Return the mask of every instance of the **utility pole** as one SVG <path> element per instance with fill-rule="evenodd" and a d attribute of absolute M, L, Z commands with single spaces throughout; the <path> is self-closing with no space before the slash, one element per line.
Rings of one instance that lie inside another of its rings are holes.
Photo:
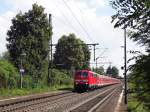
<path fill-rule="evenodd" d="M 22 68 L 23 70 L 22 63 L 22 58 L 21 56 L 21 61 L 20 74 L 20 88 L 22 88 Z"/>
<path fill-rule="evenodd" d="M 24 71 L 23 64 L 22 60 L 23 62 L 23 57 L 27 55 L 26 54 L 22 52 L 23 53 L 19 56 L 21 56 L 20 61 L 21 61 L 20 64 L 20 71 L 19 69 L 20 73 L 20 88 L 22 88 L 22 78 Z"/>
<path fill-rule="evenodd" d="M 126 52 L 127 54 L 126 49 L 126 28 L 124 28 L 124 79 L 125 91 L 124 89 L 125 93 L 125 98 L 124 103 L 127 104 L 127 79 L 126 77 L 127 73 L 126 75 L 127 69 L 127 61 L 126 63 L 127 57 L 127 56 Z"/>
<path fill-rule="evenodd" d="M 97 71 L 97 60 L 101 57 L 97 57 L 96 60 L 96 73 Z"/>
<path fill-rule="evenodd" d="M 88 45 L 93 45 L 94 49 L 93 48 L 94 52 L 94 62 L 95 60 L 95 53 L 96 47 L 95 49 L 96 45 L 100 45 L 97 43 L 93 43 L 95 44 L 85 44 Z"/>
<path fill-rule="evenodd" d="M 48 47 L 49 46 L 48 60 L 48 82 L 50 85 L 51 80 L 52 70 L 52 37 L 50 33 L 49 32 L 50 39 Z M 49 14 L 49 27 L 50 29 L 52 25 L 52 21 L 51 14 Z"/>
<path fill-rule="evenodd" d="M 97 57 L 96 60 L 96 73 L 97 71 L 97 63 L 98 65 L 97 60 L 100 58 L 105 58 L 103 57 Z"/>
<path fill-rule="evenodd" d="M 93 44 L 94 50 L 94 62 L 95 60 L 95 48 L 96 44 Z"/>

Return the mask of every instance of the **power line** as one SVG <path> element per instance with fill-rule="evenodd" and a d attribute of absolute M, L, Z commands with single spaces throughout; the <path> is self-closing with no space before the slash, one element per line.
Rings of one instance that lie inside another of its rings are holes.
<path fill-rule="evenodd" d="M 88 28 L 86 24 L 85 23 L 84 16 L 83 18 L 84 13 L 83 12 L 77 4 L 76 2 L 76 6 L 80 13 L 81 13 L 81 17 L 83 24 L 84 25 L 86 30 L 88 31 Z"/>
<path fill-rule="evenodd" d="M 106 52 L 108 48 L 104 48 L 103 52 L 97 57 L 100 57 Z"/>
<path fill-rule="evenodd" d="M 83 30 L 89 39 L 93 42 L 94 42 L 93 39 L 92 39 L 87 31 L 80 22 L 74 13 L 68 5 L 65 0 L 62 0 L 65 5 L 68 9 L 74 18 Z"/>
<path fill-rule="evenodd" d="M 61 19 L 53 15 L 51 16 L 56 19 L 60 22 L 69 27 L 73 29 L 71 30 L 75 30 L 73 31 L 78 32 L 77 29 L 76 29 L 72 26 L 68 24 Z"/>
<path fill-rule="evenodd" d="M 79 4 L 78 6 L 76 2 L 76 5 L 79 10 L 81 14 L 82 20 L 87 29 L 88 29 L 87 25 L 84 23 L 88 22 L 89 27 L 90 25 L 90 29 L 93 33 L 94 31 L 94 30 L 93 26 L 90 21 L 85 21 L 88 19 L 84 19 L 84 15 L 85 15 L 84 11 L 79 7 Z"/>
<path fill-rule="evenodd" d="M 81 9 L 77 3 L 76 1 L 76 6 L 79 11 L 81 14 L 81 16 L 83 24 L 87 30 L 88 32 L 88 25 L 87 26 L 86 24 L 87 20 L 86 22 L 87 18 L 85 21 L 84 17 L 84 13 L 82 9 Z M 93 32 L 94 31 L 92 25 L 90 24 L 90 30 Z M 89 22 L 88 20 L 88 24 L 91 22 Z"/>
<path fill-rule="evenodd" d="M 112 62 L 100 62 L 98 63 L 90 62 L 90 64 L 112 64 Z"/>
<path fill-rule="evenodd" d="M 74 27 L 73 26 L 71 22 L 70 21 L 59 7 L 54 1 L 54 4 L 57 10 L 58 9 L 60 13 L 63 17 L 64 17 L 66 21 L 65 22 L 61 19 L 59 18 L 60 21 L 66 25 L 69 26 L 76 32 L 78 32 L 78 30 Z M 58 18 L 54 16 L 54 17 L 58 19 Z M 68 25 L 67 24 L 68 22 Z"/>

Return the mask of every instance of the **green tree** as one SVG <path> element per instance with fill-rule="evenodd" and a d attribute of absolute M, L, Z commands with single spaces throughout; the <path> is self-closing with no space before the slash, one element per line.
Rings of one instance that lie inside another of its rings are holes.
<path fill-rule="evenodd" d="M 25 69 L 26 73 L 31 75 L 33 77 L 33 81 L 37 83 L 39 79 L 43 77 L 44 76 L 41 76 L 46 74 L 44 73 L 48 66 L 48 59 L 47 61 L 48 51 L 49 41 L 52 34 L 52 29 L 51 25 L 49 28 L 47 15 L 48 14 L 44 13 L 44 8 L 41 6 L 36 5 L 38 4 L 33 4 L 32 7 L 32 9 L 27 12 L 23 14 L 21 12 L 15 16 L 12 20 L 12 26 L 11 24 L 10 29 L 7 33 L 8 37 L 7 36 L 8 45 L 7 43 L 7 48 L 10 54 L 11 60 L 15 65 L 15 66 L 19 68 L 21 67 L 20 63 L 22 59 L 23 66 Z M 23 58 L 22 53 L 24 53 L 26 54 Z"/>
<path fill-rule="evenodd" d="M 119 73 L 119 69 L 118 71 L 117 67 L 113 66 L 114 67 L 109 66 L 106 71 L 106 74 L 110 76 L 115 78 L 118 77 Z"/>
<path fill-rule="evenodd" d="M 98 69 L 101 71 L 99 72 L 101 75 L 105 75 L 104 67 L 102 66 L 101 65 Z"/>
<path fill-rule="evenodd" d="M 10 55 L 8 51 L 4 51 L 6 52 L 3 52 L 1 57 L 0 58 L 2 60 L 8 60 L 9 61 L 10 59 Z"/>
<path fill-rule="evenodd" d="M 88 48 L 84 42 L 77 38 L 76 37 L 74 34 L 71 34 L 68 36 L 65 35 L 63 36 L 58 40 L 58 44 L 56 46 L 56 51 L 54 55 L 54 63 L 57 68 L 65 69 L 70 70 L 71 66 L 74 66 L 75 68 L 79 68 L 81 64 L 88 63 L 89 63 L 90 57 L 90 53 Z"/>
<path fill-rule="evenodd" d="M 113 8 L 117 10 L 117 12 L 116 14 L 112 16 L 112 22 L 116 23 L 115 24 L 114 27 L 125 27 L 123 28 L 129 27 L 130 29 L 129 33 L 130 39 L 131 39 L 139 44 L 146 46 L 147 51 L 149 51 L 150 45 L 150 28 L 149 30 L 150 23 L 149 21 L 150 11 L 148 3 L 150 3 L 149 1 L 145 0 L 112 0 L 111 3 Z"/>
<path fill-rule="evenodd" d="M 112 16 L 112 22 L 115 22 L 115 26 L 113 27 L 119 27 L 130 28 L 129 35 L 130 39 L 131 39 L 139 44 L 144 45 L 147 53 L 148 54 L 141 54 L 136 57 L 134 57 L 136 63 L 131 66 L 130 67 L 131 73 L 130 77 L 131 83 L 132 81 L 134 85 L 134 89 L 139 90 L 140 88 L 140 91 L 138 91 L 138 95 L 137 97 L 139 101 L 144 102 L 148 108 L 149 110 L 150 108 L 150 85 L 149 86 L 150 78 L 150 72 L 149 68 L 150 64 L 150 25 L 149 19 L 150 15 L 150 1 L 146 0 L 112 0 L 111 4 L 117 11 L 117 13 L 116 14 Z"/>
<path fill-rule="evenodd" d="M 111 66 L 109 66 L 106 71 L 106 74 L 110 76 L 112 75 L 112 70 Z"/>
<path fill-rule="evenodd" d="M 103 66 L 99 66 L 101 67 L 95 68 L 93 66 L 92 71 L 97 73 L 101 75 L 105 75 L 105 72 Z"/>
<path fill-rule="evenodd" d="M 150 54 L 146 55 L 142 55 L 137 57 L 136 64 L 132 65 L 130 68 L 131 72 L 130 76 L 130 80 L 133 84 L 133 88 L 131 88 L 136 90 L 134 91 L 138 91 L 137 95 L 138 95 L 137 97 L 139 101 L 144 102 L 144 103 L 148 110 L 150 110 L 150 93 L 149 95 L 150 91 L 150 68 L 149 70 L 150 64 Z"/>
<path fill-rule="evenodd" d="M 119 74 L 119 69 L 118 71 L 117 67 L 113 66 L 111 69 L 112 73 L 112 77 L 117 78 Z"/>

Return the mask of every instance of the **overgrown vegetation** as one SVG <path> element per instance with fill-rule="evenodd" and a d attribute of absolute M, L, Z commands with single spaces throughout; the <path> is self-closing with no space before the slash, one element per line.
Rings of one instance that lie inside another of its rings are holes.
<path fill-rule="evenodd" d="M 10 89 L 13 88 L 18 87 L 19 76 L 17 70 L 14 66 L 15 65 L 13 65 L 9 62 L 6 60 L 0 60 L 0 88 L 6 88 Z"/>
<path fill-rule="evenodd" d="M 27 95 L 39 93 L 45 92 L 49 92 L 63 90 L 71 90 L 73 87 L 73 85 L 57 85 L 49 86 L 51 87 L 44 85 L 46 86 L 33 88 L 32 89 L 30 88 L 24 88 L 20 89 L 18 88 L 10 89 L 0 88 L 0 99 L 5 98 L 17 96 Z"/>
<path fill-rule="evenodd" d="M 20 74 L 18 72 L 17 68 L 12 64 L 6 60 L 0 60 L 0 98 L 16 96 L 25 95 L 36 93 L 51 91 L 61 90 L 65 89 L 69 89 L 73 88 L 73 83 L 71 75 L 67 75 L 67 72 L 65 70 L 61 71 L 56 69 L 53 69 L 52 73 L 53 72 L 51 81 L 52 81 L 51 85 L 47 86 L 46 81 L 48 79 L 45 79 L 45 82 L 42 79 L 37 85 L 35 82 L 36 86 L 34 85 L 32 77 L 30 75 L 26 74 L 23 75 L 23 87 L 24 88 L 20 89 Z"/>
<path fill-rule="evenodd" d="M 143 103 L 137 100 L 139 99 L 136 98 L 136 94 L 130 94 L 128 100 L 128 112 L 148 112 Z"/>
<path fill-rule="evenodd" d="M 142 102 L 140 103 L 145 105 L 143 105 L 149 112 L 150 108 L 150 68 L 149 70 L 150 64 L 150 24 L 149 20 L 150 14 L 150 1 L 146 0 L 112 0 L 112 2 L 111 3 L 113 8 L 117 10 L 117 12 L 116 14 L 112 16 L 112 21 L 115 22 L 114 28 L 115 27 L 119 27 L 128 28 L 130 29 L 129 34 L 130 39 L 145 47 L 146 54 L 141 54 L 143 53 L 137 52 L 139 56 L 135 56 L 131 59 L 135 59 L 135 64 L 129 67 L 130 71 L 131 69 L 131 74 L 130 78 L 131 82 L 135 85 L 131 88 L 137 93 L 136 96 L 138 102 Z"/>
<path fill-rule="evenodd" d="M 8 30 L 7 35 L 8 35 L 7 40 L 8 41 L 7 48 L 9 52 L 10 56 L 10 61 L 18 68 L 23 68 L 25 69 L 25 73 L 31 76 L 34 84 L 38 84 L 40 80 L 44 80 L 42 79 L 46 77 L 45 75 L 47 75 L 48 63 L 48 54 L 49 50 L 48 49 L 49 45 L 49 41 L 51 37 L 52 33 L 52 28 L 49 24 L 48 20 L 47 15 L 48 14 L 44 13 L 44 9 L 43 7 L 36 4 L 33 4 L 32 9 L 27 12 L 24 13 L 24 14 L 21 12 L 16 15 L 12 20 L 12 25 L 10 26 L 10 30 Z"/>
<path fill-rule="evenodd" d="M 146 107 L 144 102 L 140 102 L 142 101 L 138 100 L 138 96 L 137 98 L 138 95 L 138 92 L 133 91 L 135 92 L 133 92 L 132 90 L 132 92 L 128 94 L 128 108 L 127 106 L 128 112 L 148 112 L 149 111 L 147 107 Z M 130 89 L 130 90 L 135 88 L 135 86 L 134 88 L 135 84 L 131 82 L 130 81 L 128 85 Z"/>

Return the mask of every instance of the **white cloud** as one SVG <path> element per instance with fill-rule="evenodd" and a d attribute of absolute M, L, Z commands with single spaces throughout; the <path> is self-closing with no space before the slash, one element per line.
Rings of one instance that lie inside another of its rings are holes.
<path fill-rule="evenodd" d="M 10 11 L 8 11 L 4 14 L 0 15 L 0 50 L 1 48 L 0 53 L 1 53 L 5 51 L 6 51 L 6 34 L 9 27 L 11 23 L 11 19 L 9 18 L 12 18 L 14 15 L 14 13 Z"/>
<path fill-rule="evenodd" d="M 115 64 L 119 69 L 123 64 L 123 50 L 120 46 L 124 45 L 123 44 L 123 31 L 120 29 L 114 29 L 112 23 L 111 25 L 111 20 L 110 16 L 98 16 L 96 13 L 96 9 L 108 6 L 108 1 L 100 0 L 65 0 L 68 5 L 76 16 L 76 17 L 89 33 L 92 39 L 89 39 L 86 34 L 65 5 L 62 0 L 11 0 L 7 0 L 9 5 L 13 6 L 3 14 L 0 14 L 0 49 L 1 47 L 0 53 L 7 49 L 4 47 L 6 43 L 6 33 L 10 26 L 12 17 L 14 17 L 20 10 L 23 12 L 27 11 L 31 8 L 33 3 L 36 3 L 43 6 L 45 8 L 45 12 L 49 14 L 50 12 L 53 16 L 52 15 L 53 30 L 54 34 L 53 35 L 53 39 L 54 43 L 57 43 L 57 41 L 63 34 L 74 33 L 83 40 L 87 43 L 93 43 L 93 41 L 100 44 L 100 47 L 104 48 L 108 48 L 107 52 L 104 55 L 108 57 L 107 59 L 101 59 L 98 61 L 112 61 L 114 66 Z M 137 48 L 130 42 L 132 41 L 128 42 L 128 49 L 133 49 Z M 101 51 L 96 51 L 96 56 L 99 56 L 103 50 L 99 50 Z M 92 59 L 93 61 L 93 56 Z"/>
<path fill-rule="evenodd" d="M 106 7 L 107 4 L 105 3 L 109 1 L 105 0 L 73 0 L 79 2 L 81 2 L 79 3 L 83 2 L 87 4 L 89 8 L 95 8 L 102 7 Z M 72 0 L 67 0 L 70 1 Z"/>

